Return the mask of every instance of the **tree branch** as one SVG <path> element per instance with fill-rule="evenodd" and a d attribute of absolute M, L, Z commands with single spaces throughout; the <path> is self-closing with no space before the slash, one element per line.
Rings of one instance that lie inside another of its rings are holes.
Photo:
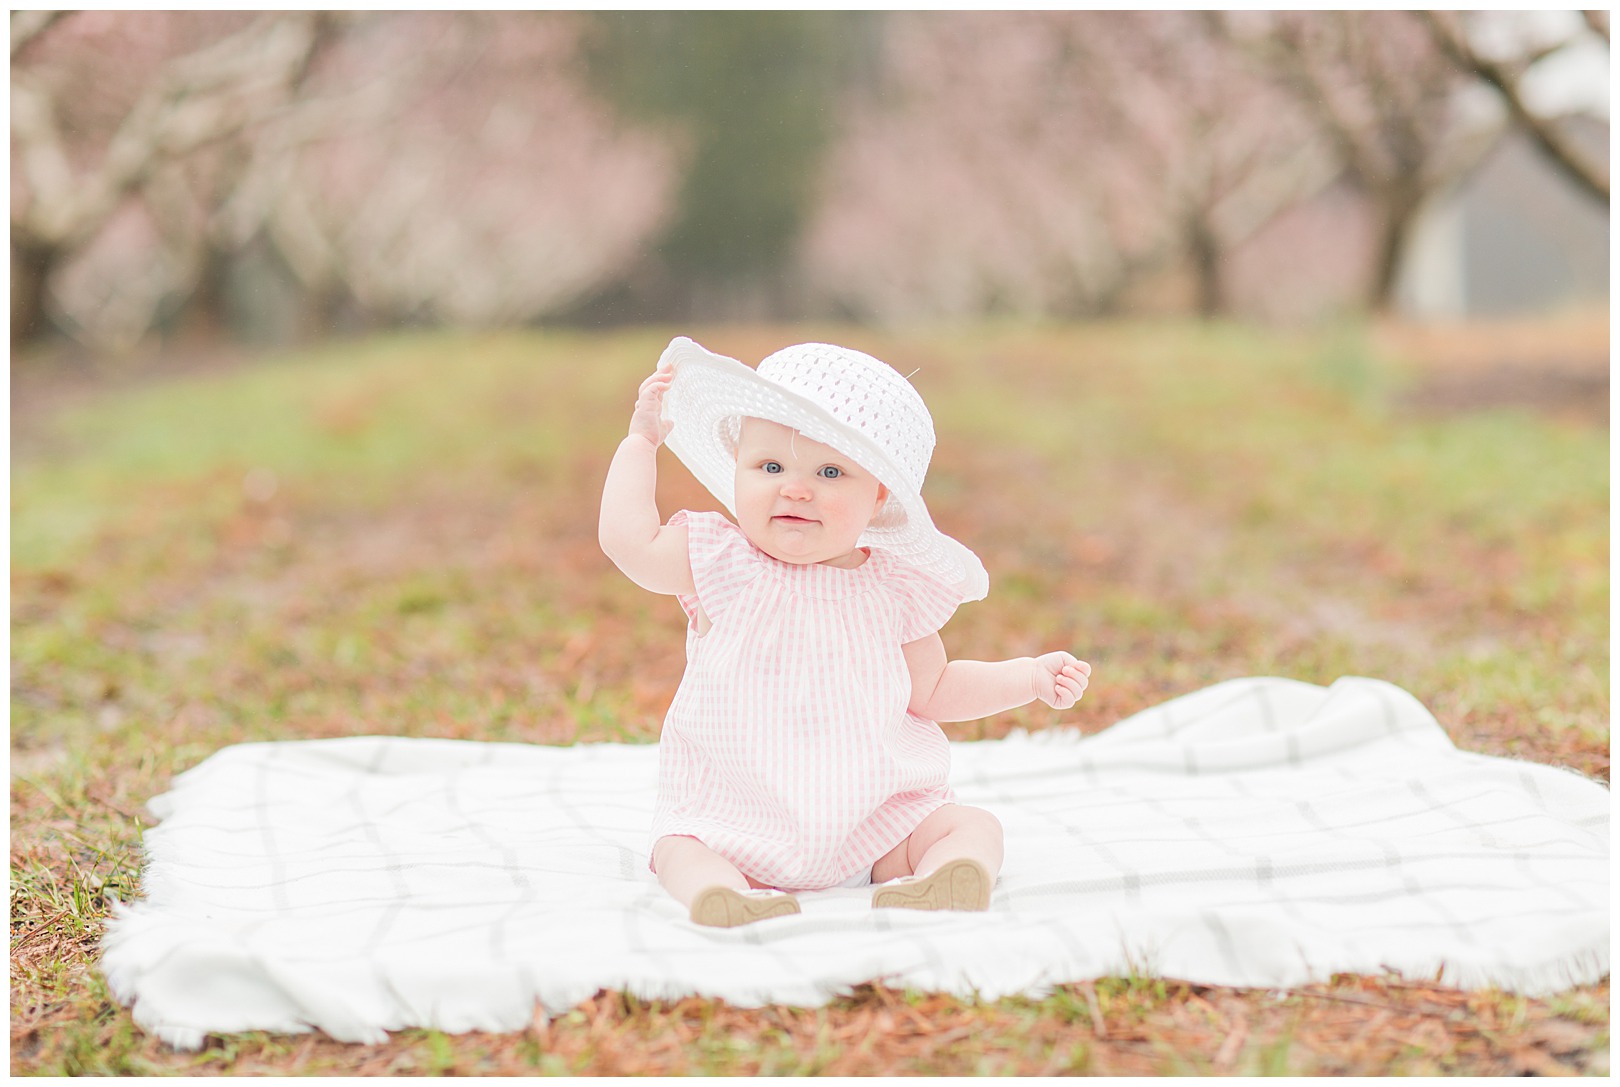
<path fill-rule="evenodd" d="M 1584 191 L 1606 204 L 1609 200 L 1610 180 L 1606 171 L 1590 158 L 1550 119 L 1535 114 L 1525 101 L 1518 76 L 1507 65 L 1481 55 L 1473 48 L 1460 28 L 1438 12 L 1426 11 L 1420 14 L 1438 45 L 1460 68 L 1473 74 L 1494 88 L 1502 99 L 1513 119 L 1547 157 Z"/>
<path fill-rule="evenodd" d="M 1589 28 L 1604 39 L 1605 43 L 1610 43 L 1610 16 L 1608 10 L 1582 10 L 1581 14 Z"/>
<path fill-rule="evenodd" d="M 1371 192 L 1380 188 L 1387 171 L 1377 139 L 1343 110 L 1327 76 L 1318 70 L 1323 64 L 1301 25 L 1284 14 L 1274 13 L 1263 35 L 1244 36 L 1237 34 L 1226 16 L 1206 15 L 1210 29 L 1222 40 L 1242 50 L 1265 68 L 1316 120 L 1321 131 L 1336 149 L 1343 168 Z"/>
<path fill-rule="evenodd" d="M 13 61 L 28 44 L 36 39 L 68 13 L 64 11 L 32 11 L 13 11 L 10 18 L 11 50 L 10 54 Z"/>
<path fill-rule="evenodd" d="M 54 247 L 71 248 L 95 233 L 124 196 L 142 184 L 154 168 L 252 125 L 283 104 L 286 91 L 301 77 L 318 40 L 318 16 L 303 13 L 267 17 L 201 51 L 181 58 L 140 98 L 113 135 L 98 167 L 87 177 L 75 178 L 57 125 L 53 98 L 23 72 L 12 71 L 12 134 L 31 192 L 25 212 L 12 220 L 14 231 Z"/>

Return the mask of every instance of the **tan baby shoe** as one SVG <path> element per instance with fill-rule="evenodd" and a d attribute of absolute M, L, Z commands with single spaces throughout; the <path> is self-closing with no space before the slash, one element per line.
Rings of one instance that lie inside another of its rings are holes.
<path fill-rule="evenodd" d="M 947 862 L 928 875 L 907 877 L 887 882 L 873 890 L 872 908 L 902 908 L 928 910 L 984 911 L 988 909 L 994 880 L 984 866 L 972 859 L 960 858 Z"/>
<path fill-rule="evenodd" d="M 781 891 L 765 890 L 752 890 L 741 892 L 725 886 L 714 886 L 699 892 L 693 901 L 690 910 L 690 919 L 695 924 L 712 927 L 734 927 L 774 917 L 791 915 L 801 913 L 799 903 L 793 895 Z"/>

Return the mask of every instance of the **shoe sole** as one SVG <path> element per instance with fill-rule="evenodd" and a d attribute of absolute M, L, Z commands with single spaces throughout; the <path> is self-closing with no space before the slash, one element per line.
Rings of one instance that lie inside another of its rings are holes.
<path fill-rule="evenodd" d="M 748 924 L 773 917 L 800 914 L 799 902 L 791 895 L 755 896 L 744 895 L 728 887 L 713 887 L 700 892 L 691 905 L 690 918 L 693 923 L 704 926 L 726 928 Z"/>
<path fill-rule="evenodd" d="M 928 910 L 987 911 L 994 881 L 983 865 L 971 859 L 962 858 L 947 862 L 928 876 L 911 881 L 885 885 L 875 890 L 872 897 L 872 908 L 899 908 Z"/>

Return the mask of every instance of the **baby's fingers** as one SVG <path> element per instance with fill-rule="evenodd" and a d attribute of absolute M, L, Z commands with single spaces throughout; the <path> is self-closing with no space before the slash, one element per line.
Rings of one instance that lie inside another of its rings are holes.
<path fill-rule="evenodd" d="M 660 445 L 672 431 L 673 424 L 662 417 L 664 400 L 673 377 L 673 370 L 660 369 L 645 379 L 640 386 L 629 429 L 631 434 L 643 436 L 655 446 Z"/>
<path fill-rule="evenodd" d="M 1053 707 L 1059 709 L 1066 709 L 1071 707 L 1081 699 L 1088 683 L 1083 675 L 1076 678 L 1065 673 L 1058 676 L 1055 681 Z"/>
<path fill-rule="evenodd" d="M 1078 700 L 1085 690 L 1085 683 L 1060 676 L 1055 685 L 1055 691 L 1060 696 L 1067 696 L 1072 700 Z"/>

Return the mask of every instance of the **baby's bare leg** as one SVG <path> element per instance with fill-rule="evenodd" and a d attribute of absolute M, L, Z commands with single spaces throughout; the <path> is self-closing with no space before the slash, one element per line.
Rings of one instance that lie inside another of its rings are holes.
<path fill-rule="evenodd" d="M 998 819 L 984 810 L 950 804 L 931 813 L 905 840 L 874 864 L 872 906 L 878 908 L 985 911 L 990 903 L 995 879 L 1003 861 L 1003 834 Z"/>
<path fill-rule="evenodd" d="M 653 850 L 654 868 L 661 885 L 688 909 L 691 920 L 701 926 L 728 927 L 799 913 L 798 901 L 791 895 L 759 889 L 761 885 L 745 875 L 730 862 L 696 839 L 688 836 L 671 835 L 659 839 Z"/>
<path fill-rule="evenodd" d="M 653 850 L 653 868 L 661 885 L 678 901 L 689 908 L 698 893 L 710 887 L 723 886 L 742 891 L 749 890 L 750 882 L 734 865 L 695 838 L 682 835 L 671 835 L 658 839 Z"/>
<path fill-rule="evenodd" d="M 874 864 L 872 879 L 874 884 L 909 875 L 925 876 L 950 860 L 969 859 L 979 862 L 992 880 L 1001 868 L 1004 856 L 1002 826 L 993 814 L 982 809 L 958 805 L 945 805 L 927 816 L 908 837 Z"/>

